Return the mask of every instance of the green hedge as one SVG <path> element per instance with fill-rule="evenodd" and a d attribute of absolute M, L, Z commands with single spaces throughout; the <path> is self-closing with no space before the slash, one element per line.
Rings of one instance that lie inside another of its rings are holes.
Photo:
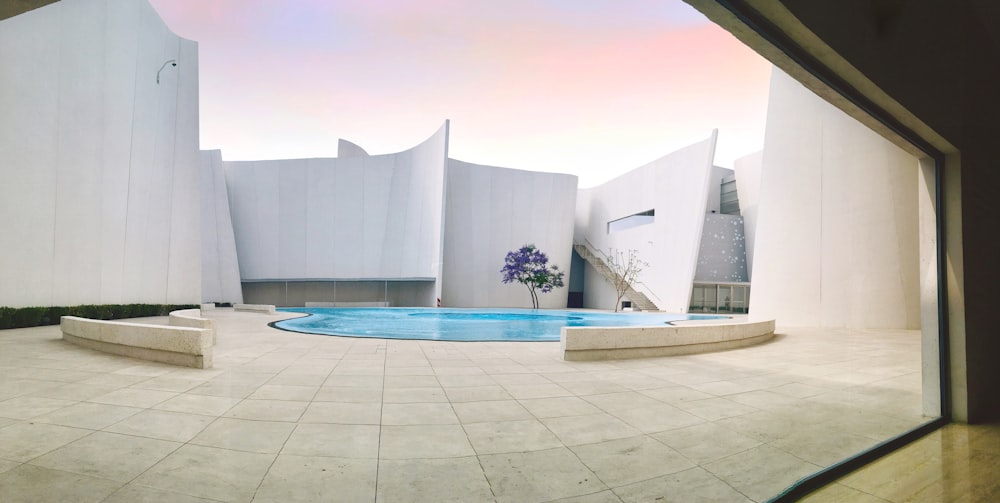
<path fill-rule="evenodd" d="M 0 329 L 19 328 L 60 324 L 60 316 L 74 316 L 92 319 L 109 320 L 155 316 L 164 316 L 175 310 L 195 308 L 200 306 L 194 305 L 124 304 L 126 305 L 84 305 L 65 307 L 60 306 L 15 308 L 0 306 Z"/>

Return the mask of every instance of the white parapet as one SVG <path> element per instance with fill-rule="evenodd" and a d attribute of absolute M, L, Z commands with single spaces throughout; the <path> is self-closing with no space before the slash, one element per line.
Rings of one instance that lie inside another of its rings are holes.
<path fill-rule="evenodd" d="M 210 329 L 95 320 L 64 315 L 61 319 L 61 329 L 64 340 L 91 349 L 114 354 L 175 365 L 199 368 L 211 368 L 213 364 L 213 348 L 212 344 L 214 331 Z"/>
<path fill-rule="evenodd" d="M 774 337 L 775 320 L 755 322 L 660 326 L 656 327 L 563 327 L 561 331 L 561 346 L 565 361 L 586 361 L 683 355 L 739 348 L 764 342 Z"/>

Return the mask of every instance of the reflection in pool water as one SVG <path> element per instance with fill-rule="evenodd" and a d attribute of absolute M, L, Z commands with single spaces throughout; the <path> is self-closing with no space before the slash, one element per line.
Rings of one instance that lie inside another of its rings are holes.
<path fill-rule="evenodd" d="M 595 311 L 508 309 L 399 308 L 283 308 L 278 311 L 311 314 L 309 316 L 274 322 L 272 326 L 289 331 L 327 335 L 380 338 L 461 341 L 559 341 L 561 327 L 614 326 L 659 326 L 672 321 L 698 319 L 722 319 L 727 317 L 720 316 L 633 312 L 629 313 L 615 313 Z"/>

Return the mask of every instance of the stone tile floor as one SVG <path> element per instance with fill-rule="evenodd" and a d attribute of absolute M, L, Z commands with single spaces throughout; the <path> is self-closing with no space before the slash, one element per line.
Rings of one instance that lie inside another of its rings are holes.
<path fill-rule="evenodd" d="M 600 362 L 564 362 L 557 343 L 471 343 L 339 338 L 290 333 L 267 328 L 266 323 L 282 317 L 215 310 L 219 330 L 214 369 L 202 370 L 167 366 L 99 353 L 62 342 L 57 326 L 0 331 L 0 499 L 4 501 L 384 501 L 612 502 L 627 501 L 766 501 L 802 477 L 924 421 L 920 409 L 919 332 L 786 329 L 772 342 L 751 348 L 691 356 Z M 861 485 L 836 484 L 847 490 L 879 495 Z"/>

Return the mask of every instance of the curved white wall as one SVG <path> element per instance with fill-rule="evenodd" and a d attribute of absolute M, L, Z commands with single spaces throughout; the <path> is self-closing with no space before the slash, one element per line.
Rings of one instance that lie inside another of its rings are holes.
<path fill-rule="evenodd" d="M 220 150 L 201 151 L 201 218 L 202 260 L 202 302 L 215 302 L 243 303 L 243 295 L 239 271 L 239 264 L 236 248 L 222 159 Z"/>
<path fill-rule="evenodd" d="M 772 76 L 762 167 L 753 264 L 753 286 L 749 315 L 761 319 L 775 319 L 782 325 L 879 328 L 919 328 L 918 225 L 917 192 L 918 165 L 917 160 L 823 100 L 777 69 Z"/>
<path fill-rule="evenodd" d="M 5 242 L 0 249 L 0 305 L 17 306 L 99 303 L 197 303 L 201 298 L 198 148 L 198 45 L 173 35 L 145 0 L 103 2 L 64 0 L 0 22 L 0 216 L 0 234 Z M 164 70 L 159 85 L 155 80 L 159 67 L 172 58 L 179 64 Z"/>
<path fill-rule="evenodd" d="M 245 281 L 384 279 L 417 279 L 435 281 L 440 278 L 448 126 L 447 121 L 436 133 L 419 145 L 402 153 L 341 158 L 224 162 L 241 277 Z"/>
<path fill-rule="evenodd" d="M 607 253 L 610 247 L 625 251 L 632 249 L 639 251 L 639 257 L 651 265 L 637 278 L 656 296 L 650 298 L 662 311 L 687 313 L 710 189 L 719 191 L 717 183 L 712 183 L 713 163 L 717 131 L 713 131 L 712 135 L 705 140 L 672 153 L 596 187 L 580 190 L 577 207 L 575 239 L 581 242 L 585 237 L 595 248 Z M 612 309 L 615 297 L 613 287 L 588 265 L 584 299 L 584 307 Z M 654 223 L 608 233 L 607 222 L 651 209 L 655 210 Z"/>
<path fill-rule="evenodd" d="M 501 271 L 506 253 L 527 244 L 533 244 L 564 272 L 564 287 L 539 296 L 540 308 L 566 308 L 573 239 L 573 221 L 576 201 L 577 177 L 573 175 L 526 171 L 475 164 L 449 159 L 445 229 L 442 305 L 448 307 L 531 307 L 530 296 L 525 286 L 518 284 L 503 284 Z"/>

